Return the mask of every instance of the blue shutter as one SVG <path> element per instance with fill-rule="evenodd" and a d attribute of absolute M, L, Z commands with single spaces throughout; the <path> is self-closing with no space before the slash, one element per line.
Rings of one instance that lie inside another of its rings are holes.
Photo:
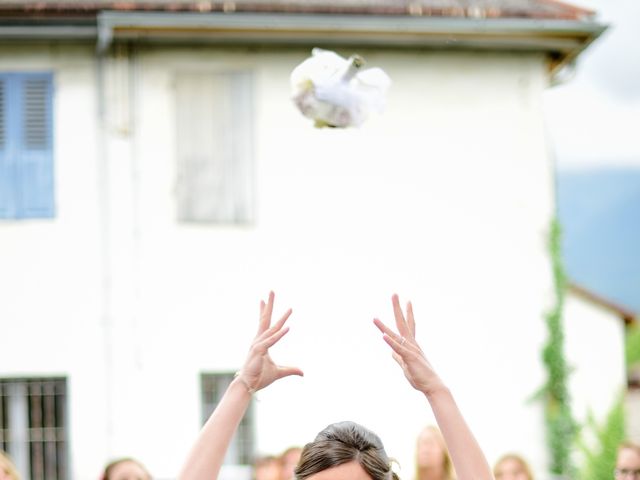
<path fill-rule="evenodd" d="M 12 140 L 15 136 L 13 131 L 14 123 L 7 120 L 12 117 L 14 105 L 13 99 L 10 93 L 11 83 L 11 78 L 7 75 L 0 75 L 0 218 L 14 218 L 16 215 L 16 205 L 15 201 L 17 197 L 14 155 L 12 155 Z"/>
<path fill-rule="evenodd" d="M 22 94 L 21 110 L 22 116 L 21 141 L 18 162 L 19 166 L 18 171 L 20 194 L 20 210 L 19 217 L 24 218 L 51 218 L 54 213 L 52 126 L 52 76 L 48 74 L 22 74 L 20 83 Z"/>
<path fill-rule="evenodd" d="M 52 75 L 47 73 L 0 74 L 0 218 L 20 219 L 27 218 L 50 218 L 54 215 L 53 185 L 52 112 Z"/>

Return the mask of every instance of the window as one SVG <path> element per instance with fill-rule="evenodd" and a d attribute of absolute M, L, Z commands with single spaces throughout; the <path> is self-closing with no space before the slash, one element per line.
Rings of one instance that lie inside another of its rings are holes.
<path fill-rule="evenodd" d="M 52 75 L 47 73 L 0 73 L 0 219 L 50 218 L 54 215 L 53 186 L 52 123 Z"/>
<path fill-rule="evenodd" d="M 68 478 L 66 411 L 66 378 L 31 378 L 29 379 L 0 379 L 0 448 L 10 455 L 22 477 L 34 480 L 62 480 Z"/>
<path fill-rule="evenodd" d="M 179 73 L 176 77 L 176 83 L 177 202 L 177 216 L 179 221 L 231 224 L 244 224 L 252 221 L 253 158 L 252 149 L 253 136 L 252 121 L 252 76 L 246 72 L 229 72 L 225 73 Z"/>
<path fill-rule="evenodd" d="M 240 423 L 239 427 L 234 436 L 227 452 L 224 463 L 228 465 L 251 465 L 254 458 L 254 424 L 253 403 L 251 403 Z M 201 387 L 202 423 L 204 424 L 211 414 L 234 377 L 232 373 L 218 373 L 214 374 L 201 374 Z"/>

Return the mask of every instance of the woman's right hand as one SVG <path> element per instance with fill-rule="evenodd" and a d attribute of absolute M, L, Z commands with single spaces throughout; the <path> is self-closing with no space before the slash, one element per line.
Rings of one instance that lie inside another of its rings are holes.
<path fill-rule="evenodd" d="M 401 308 L 398 297 L 395 293 L 392 297 L 392 302 L 397 332 L 395 332 L 378 319 L 374 319 L 374 323 L 383 334 L 383 338 L 393 351 L 393 357 L 402 369 L 405 376 L 411 385 L 417 390 L 429 396 L 435 391 L 446 388 L 429 362 L 415 338 L 415 322 L 411 302 L 407 303 L 406 314 Z"/>
<path fill-rule="evenodd" d="M 270 292 L 267 303 L 260 301 L 260 314 L 258 331 L 254 339 L 242 368 L 238 373 L 238 377 L 250 392 L 257 391 L 284 377 L 292 375 L 304 375 L 300 368 L 276 365 L 269 354 L 269 348 L 276 344 L 290 329 L 284 325 L 293 311 L 289 308 L 275 324 L 271 326 L 271 321 L 275 294 Z"/>

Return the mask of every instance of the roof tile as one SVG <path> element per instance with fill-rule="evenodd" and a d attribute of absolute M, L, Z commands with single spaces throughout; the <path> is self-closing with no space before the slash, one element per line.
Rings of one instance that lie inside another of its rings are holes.
<path fill-rule="evenodd" d="M 89 14 L 102 10 L 131 11 L 186 11 L 209 12 L 217 11 L 234 12 L 308 13 L 327 14 L 400 15 L 446 17 L 490 18 L 520 18 L 574 20 L 589 20 L 595 15 L 593 11 L 557 0 L 297 0 L 139 0 L 117 1 L 55 0 L 22 1 L 12 0 L 0 0 L 0 13 L 4 11 L 58 14 L 83 12 Z"/>

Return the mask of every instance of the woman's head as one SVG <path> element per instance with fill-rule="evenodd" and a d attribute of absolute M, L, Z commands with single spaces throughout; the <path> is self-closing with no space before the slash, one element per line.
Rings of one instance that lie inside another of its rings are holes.
<path fill-rule="evenodd" d="M 286 449 L 280 456 L 280 461 L 281 471 L 280 480 L 290 480 L 294 479 L 294 473 L 295 469 L 299 462 L 302 450 L 303 449 L 297 446 L 293 446 Z"/>
<path fill-rule="evenodd" d="M 254 463 L 254 480 L 280 480 L 281 474 L 281 468 L 280 459 L 275 456 L 269 455 L 258 458 Z"/>
<path fill-rule="evenodd" d="M 640 445 L 629 442 L 624 442 L 619 446 L 616 461 L 615 478 L 623 480 L 640 478 Z"/>
<path fill-rule="evenodd" d="M 20 480 L 20 477 L 15 466 L 8 456 L 1 451 L 0 452 L 0 480 Z"/>
<path fill-rule="evenodd" d="M 151 480 L 151 476 L 144 466 L 139 462 L 132 458 L 121 458 L 110 462 L 105 468 L 101 480 Z"/>
<path fill-rule="evenodd" d="M 368 429 L 354 422 L 338 422 L 330 425 L 320 432 L 313 441 L 303 448 L 299 463 L 295 470 L 295 476 L 297 480 L 306 480 L 312 477 L 321 480 L 328 469 L 334 469 L 331 478 L 337 478 L 341 476 L 354 479 L 359 478 L 375 480 L 398 480 L 397 476 L 391 469 L 391 461 L 387 455 L 379 437 Z"/>
<path fill-rule="evenodd" d="M 533 480 L 533 475 L 529 466 L 525 460 L 521 456 L 511 453 L 502 456 L 496 463 L 493 470 L 496 480 Z"/>
<path fill-rule="evenodd" d="M 416 443 L 416 468 L 418 472 L 417 478 L 420 478 L 419 471 L 427 469 L 432 470 L 436 468 L 440 469 L 445 474 L 446 478 L 451 478 L 453 471 L 452 463 L 449 456 L 445 441 L 439 429 L 434 426 L 427 426 L 419 433 Z"/>

